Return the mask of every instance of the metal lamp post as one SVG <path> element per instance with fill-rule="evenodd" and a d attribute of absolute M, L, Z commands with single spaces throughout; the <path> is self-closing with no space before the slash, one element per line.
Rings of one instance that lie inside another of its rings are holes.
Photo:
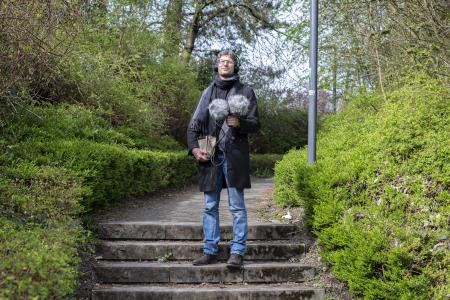
<path fill-rule="evenodd" d="M 309 103 L 308 108 L 308 161 L 313 164 L 316 160 L 316 134 L 317 112 L 317 70 L 318 38 L 318 0 L 311 0 L 310 15 L 310 63 L 309 61 L 310 72 L 308 98 Z"/>

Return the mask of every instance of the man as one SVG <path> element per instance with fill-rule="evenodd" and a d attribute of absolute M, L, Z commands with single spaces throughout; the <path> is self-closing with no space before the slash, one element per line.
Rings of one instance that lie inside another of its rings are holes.
<path fill-rule="evenodd" d="M 224 50 L 217 55 L 216 70 L 218 74 L 208 88 L 204 90 L 187 130 L 188 152 L 195 157 L 198 162 L 200 191 L 204 192 L 204 201 L 203 224 L 204 240 L 203 255 L 193 261 L 193 265 L 205 265 L 217 262 L 218 244 L 220 239 L 219 210 L 220 193 L 223 187 L 227 187 L 229 208 L 231 212 L 233 221 L 233 238 L 230 244 L 231 253 L 226 266 L 232 268 L 241 268 L 246 249 L 247 231 L 247 213 L 244 201 L 244 188 L 250 188 L 248 133 L 256 133 L 260 127 L 259 117 L 256 97 L 252 89 L 240 83 L 238 73 L 239 67 L 237 57 L 232 51 Z M 227 100 L 234 95 L 243 95 L 249 100 L 248 111 L 245 116 L 237 116 L 229 115 L 223 122 L 218 122 L 209 115 L 208 106 L 213 99 L 223 99 Z M 198 139 L 210 135 L 215 136 L 218 140 L 214 156 L 209 158 L 208 153 L 199 147 Z"/>

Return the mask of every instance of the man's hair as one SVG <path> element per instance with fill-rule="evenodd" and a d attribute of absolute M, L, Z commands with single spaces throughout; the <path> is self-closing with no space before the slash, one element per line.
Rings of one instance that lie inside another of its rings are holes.
<path fill-rule="evenodd" d="M 217 64 L 218 66 L 221 57 L 223 56 L 227 56 L 231 57 L 234 63 L 235 74 L 236 73 L 238 72 L 240 67 L 238 58 L 236 54 L 231 50 L 226 49 L 228 50 L 223 50 L 219 52 L 217 56 L 216 67 L 215 69 L 217 69 Z"/>

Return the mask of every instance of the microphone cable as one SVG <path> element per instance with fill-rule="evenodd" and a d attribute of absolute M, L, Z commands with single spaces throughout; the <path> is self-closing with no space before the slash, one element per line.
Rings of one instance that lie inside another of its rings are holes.
<path fill-rule="evenodd" d="M 229 136 L 229 133 L 224 131 L 221 125 L 220 126 L 216 120 L 215 123 L 215 124 L 218 129 L 219 127 L 219 134 L 216 135 L 219 137 L 220 137 L 220 132 L 223 131 L 223 135 L 222 138 L 218 138 L 218 139 L 215 146 L 213 150 L 213 153 L 210 159 L 213 166 L 217 167 L 222 165 L 224 162 L 226 158 L 226 149 L 220 149 L 222 152 L 224 156 L 223 160 L 217 164 L 216 163 L 214 159 L 215 157 L 216 152 L 215 150 L 218 146 L 221 140 L 226 137 L 231 138 L 231 136 Z M 223 121 L 226 122 L 226 120 Z M 216 131 L 217 133 L 217 128 Z"/>

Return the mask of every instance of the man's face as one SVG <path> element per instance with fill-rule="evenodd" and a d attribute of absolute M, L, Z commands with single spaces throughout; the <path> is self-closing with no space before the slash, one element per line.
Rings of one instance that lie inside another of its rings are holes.
<path fill-rule="evenodd" d="M 225 77 L 229 77 L 233 75 L 234 73 L 234 66 L 235 68 L 234 62 L 231 56 L 225 55 L 219 58 L 218 68 L 218 72 L 220 76 Z"/>

